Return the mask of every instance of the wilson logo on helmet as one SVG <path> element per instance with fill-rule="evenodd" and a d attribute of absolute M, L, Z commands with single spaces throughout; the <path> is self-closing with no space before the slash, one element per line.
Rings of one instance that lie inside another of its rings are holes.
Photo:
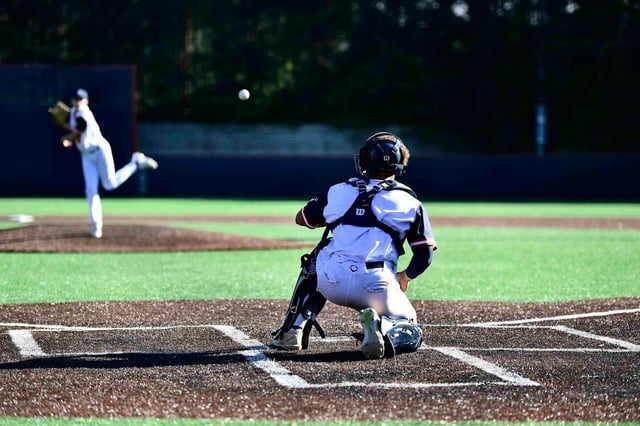
<path fill-rule="evenodd" d="M 400 176 L 406 172 L 406 165 L 408 161 L 408 151 L 399 137 L 387 132 L 380 132 L 369 137 L 359 151 L 354 157 L 356 169 L 362 176 L 369 178 L 375 176 L 386 177 L 392 175 Z"/>

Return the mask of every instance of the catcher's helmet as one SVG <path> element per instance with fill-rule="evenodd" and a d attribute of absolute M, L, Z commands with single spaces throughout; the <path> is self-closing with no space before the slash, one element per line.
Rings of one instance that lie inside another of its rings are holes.
<path fill-rule="evenodd" d="M 356 169 L 361 175 L 368 178 L 374 175 L 381 174 L 394 175 L 399 176 L 405 173 L 407 168 L 401 147 L 404 145 L 401 139 L 397 136 L 391 133 L 385 132 L 380 132 L 372 135 L 366 140 L 363 146 L 354 157 Z"/>

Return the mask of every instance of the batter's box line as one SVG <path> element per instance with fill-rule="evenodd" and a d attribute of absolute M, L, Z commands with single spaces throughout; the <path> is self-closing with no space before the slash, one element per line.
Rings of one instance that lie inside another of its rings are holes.
<path fill-rule="evenodd" d="M 635 308 L 631 309 L 627 309 L 564 315 L 516 320 L 483 322 L 464 324 L 459 326 L 464 327 L 489 328 L 544 328 L 553 329 L 567 334 L 598 341 L 613 345 L 631 351 L 636 352 L 640 351 L 640 345 L 623 340 L 606 336 L 599 335 L 562 325 L 553 325 L 549 326 L 537 325 L 525 325 L 551 321 L 574 320 L 579 319 L 619 315 L 640 313 L 640 308 Z"/>
<path fill-rule="evenodd" d="M 503 380 L 502 381 L 488 382 L 429 383 L 381 383 L 347 382 L 311 384 L 301 377 L 294 374 L 280 364 L 268 357 L 265 353 L 270 348 L 257 341 L 232 326 L 216 325 L 215 328 L 237 343 L 249 349 L 240 351 L 240 354 L 257 368 L 261 369 L 282 386 L 290 388 L 316 388 L 360 386 L 382 388 L 421 388 L 444 387 L 479 386 L 489 384 L 524 386 L 540 386 L 540 384 L 501 367 L 453 347 L 432 347 L 432 349 L 471 365 Z"/>
<path fill-rule="evenodd" d="M 512 386 L 540 386 L 540 384 L 494 364 L 469 354 L 458 348 L 452 347 L 433 347 L 429 348 L 461 361 L 497 377 L 503 381 L 436 383 L 395 383 L 345 382 L 313 384 L 294 374 L 282 365 L 265 354 L 271 348 L 254 339 L 232 326 L 224 325 L 210 325 L 205 328 L 213 328 L 219 331 L 246 349 L 234 352 L 242 356 L 253 366 L 263 371 L 271 377 L 275 382 L 284 387 L 302 389 L 317 388 L 358 387 L 387 388 L 418 389 L 442 387 L 457 387 L 491 385 Z M 43 358 L 55 356 L 86 356 L 105 355 L 104 351 L 100 353 L 49 354 L 44 352 L 28 329 L 8 330 L 8 333 L 21 356 L 28 358 Z M 79 330 L 73 330 L 69 327 L 63 327 L 64 331 L 90 331 L 88 327 L 83 327 Z M 59 327 L 46 327 L 47 331 L 61 331 Z M 177 327 L 157 327 L 161 329 L 181 328 Z M 157 329 L 149 326 L 143 329 Z"/>
<path fill-rule="evenodd" d="M 490 327 L 495 326 L 521 325 L 526 324 L 539 323 L 551 321 L 574 320 L 579 319 L 599 317 L 629 314 L 640 313 L 640 307 L 638 308 L 613 310 L 607 311 L 600 311 L 575 314 L 560 315 L 556 316 L 532 318 L 515 320 L 479 322 L 464 324 L 460 326 Z"/>

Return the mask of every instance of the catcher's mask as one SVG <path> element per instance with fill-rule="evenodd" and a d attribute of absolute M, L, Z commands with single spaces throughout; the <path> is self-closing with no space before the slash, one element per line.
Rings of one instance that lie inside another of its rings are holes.
<path fill-rule="evenodd" d="M 361 175 L 368 178 L 379 174 L 400 176 L 406 172 L 407 162 L 403 157 L 403 152 L 401 148 L 404 144 L 400 138 L 392 133 L 384 132 L 380 132 L 372 135 L 366 140 L 363 146 L 354 157 L 356 169 Z"/>

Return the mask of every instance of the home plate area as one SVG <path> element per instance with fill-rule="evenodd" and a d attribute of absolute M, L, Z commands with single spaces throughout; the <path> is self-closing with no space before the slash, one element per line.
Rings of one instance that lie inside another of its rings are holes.
<path fill-rule="evenodd" d="M 360 331 L 355 311 L 328 305 L 320 320 L 328 334 L 324 340 L 313 334 L 308 351 L 286 352 L 268 348 L 270 327 L 279 325 L 285 301 L 137 302 L 133 303 L 57 304 L 0 307 L 0 380 L 4 395 L 9 395 L 0 407 L 1 416 L 150 417 L 239 418 L 243 419 L 370 420 L 415 419 L 433 420 L 582 421 L 639 421 L 640 413 L 640 299 L 544 304 L 520 304 L 444 302 L 416 302 L 422 325 L 425 340 L 417 352 L 381 360 L 365 360 L 352 333 Z M 61 312 L 74 312 L 65 320 Z"/>

